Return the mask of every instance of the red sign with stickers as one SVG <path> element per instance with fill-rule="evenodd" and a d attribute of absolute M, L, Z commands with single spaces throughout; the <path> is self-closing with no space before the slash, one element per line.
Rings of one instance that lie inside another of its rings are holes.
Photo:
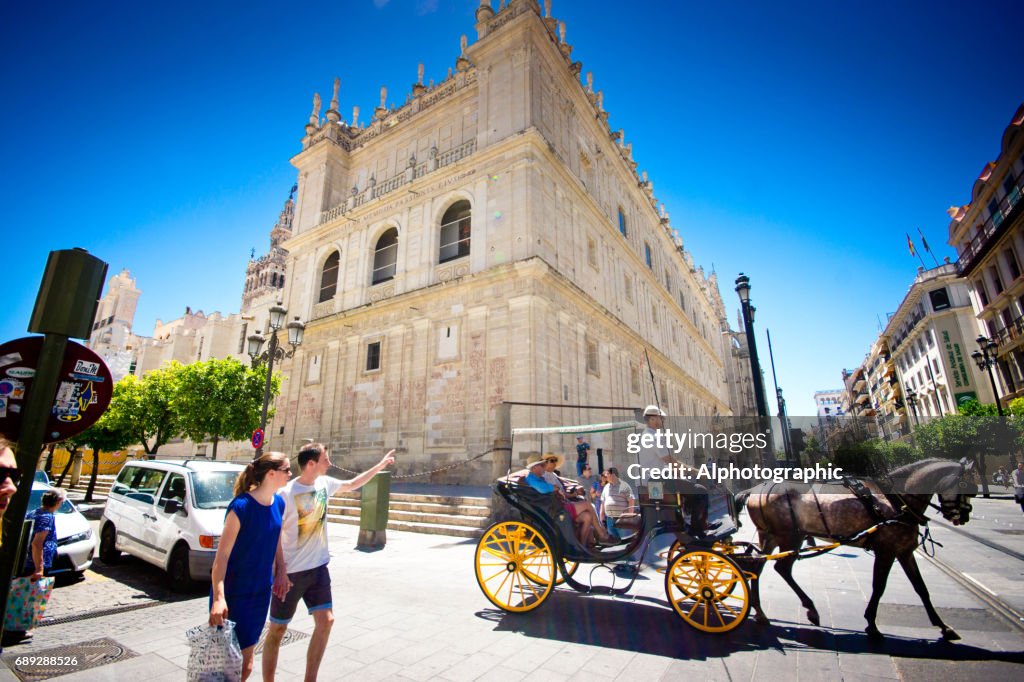
<path fill-rule="evenodd" d="M 253 433 L 251 439 L 251 443 L 254 449 L 259 449 L 263 445 L 264 439 L 264 431 L 261 429 L 256 429 Z"/>
<path fill-rule="evenodd" d="M 73 341 L 68 341 L 43 441 L 47 443 L 62 441 L 83 431 L 96 422 L 108 408 L 112 395 L 113 383 L 111 374 L 103 359 L 90 349 Z M 20 433 L 22 417 L 33 382 L 43 341 L 42 335 L 18 339 L 0 345 L 0 433 L 10 440 L 16 440 Z"/>

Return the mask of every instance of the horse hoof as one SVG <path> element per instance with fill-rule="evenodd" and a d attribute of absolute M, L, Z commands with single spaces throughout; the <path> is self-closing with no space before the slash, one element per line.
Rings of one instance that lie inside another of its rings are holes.
<path fill-rule="evenodd" d="M 945 628 L 942 632 L 942 636 L 944 640 L 949 641 L 953 641 L 960 640 L 961 636 L 957 632 L 951 628 Z"/>
<path fill-rule="evenodd" d="M 874 626 L 870 626 L 865 630 L 869 638 L 875 641 L 880 641 L 884 639 L 884 635 Z"/>
<path fill-rule="evenodd" d="M 816 610 L 807 610 L 807 616 L 808 620 L 815 626 L 820 626 L 820 616 Z"/>

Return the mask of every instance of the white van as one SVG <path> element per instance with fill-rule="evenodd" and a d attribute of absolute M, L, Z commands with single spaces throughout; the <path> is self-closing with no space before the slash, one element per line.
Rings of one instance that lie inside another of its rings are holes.
<path fill-rule="evenodd" d="M 166 461 L 162 460 L 141 460 L 126 463 L 111 488 L 100 524 L 99 557 L 106 563 L 117 563 L 123 551 L 166 570 L 173 590 L 188 590 L 195 580 L 208 580 L 224 522 L 227 506 L 233 498 L 233 488 L 238 475 L 245 468 L 237 464 L 205 460 Z"/>

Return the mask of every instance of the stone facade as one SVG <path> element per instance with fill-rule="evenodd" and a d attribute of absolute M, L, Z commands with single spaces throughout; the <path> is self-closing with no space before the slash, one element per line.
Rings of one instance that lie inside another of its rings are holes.
<path fill-rule="evenodd" d="M 115 382 L 134 371 L 134 364 L 138 343 L 132 329 L 138 301 L 141 294 L 128 270 L 124 270 L 109 279 L 105 292 L 98 304 L 92 329 L 87 345 L 104 359 L 111 371 Z"/>
<path fill-rule="evenodd" d="M 976 317 L 974 333 L 983 335 L 996 344 L 997 363 L 995 370 L 997 389 L 1005 404 L 1013 398 L 1024 396 L 1024 253 L 1024 164 L 1024 104 L 1015 113 L 1002 136 L 999 155 L 996 160 L 986 164 L 971 190 L 971 204 L 950 208 L 949 242 L 959 254 L 957 266 L 962 276 L 967 280 Z M 978 348 L 971 342 L 971 352 Z"/>
<path fill-rule="evenodd" d="M 511 408 L 512 426 L 550 426 L 611 420 L 653 401 L 655 387 L 662 407 L 675 414 L 706 416 L 732 414 L 726 367 L 731 351 L 716 278 L 696 268 L 654 197 L 653 184 L 639 173 L 621 133 L 608 130 L 601 94 L 582 84 L 569 47 L 531 0 L 514 0 L 495 15 L 488 6 L 478 10 L 477 43 L 463 46 L 450 77 L 436 85 L 417 84 L 406 105 L 389 108 L 385 91 L 369 125 L 341 121 L 337 84 L 324 120 L 317 95 L 301 152 L 292 161 L 300 175 L 291 236 L 283 245 L 289 253 L 285 308 L 307 322 L 304 344 L 281 366 L 285 379 L 276 417 L 268 432 L 271 448 L 292 451 L 308 437 L 328 443 L 343 466 L 356 471 L 377 460 L 385 447 L 400 448 L 399 474 L 422 472 L 489 452 L 497 435 L 495 408 L 504 401 L 534 403 Z M 417 480 L 478 483 L 491 479 L 491 454 L 466 465 Z M 516 438 L 513 456 L 541 448 L 569 453 L 573 436 Z M 643 355 L 646 347 L 654 376 L 653 386 Z M 591 444 L 610 446 L 598 433 Z M 565 406 L 609 406 L 609 410 Z"/>

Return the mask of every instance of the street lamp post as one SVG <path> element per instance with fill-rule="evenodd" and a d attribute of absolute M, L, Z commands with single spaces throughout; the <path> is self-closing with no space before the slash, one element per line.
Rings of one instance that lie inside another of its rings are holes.
<path fill-rule="evenodd" d="M 918 400 L 916 392 L 912 389 L 909 389 L 905 394 L 906 400 L 911 409 L 912 414 L 914 418 L 915 425 L 919 426 L 920 424 L 916 407 Z"/>
<path fill-rule="evenodd" d="M 750 288 L 749 278 L 741 272 L 735 281 L 735 289 L 740 299 L 749 353 L 756 407 L 762 428 L 767 424 L 768 414 L 764 390 L 762 373 L 757 352 L 753 325 L 755 308 L 750 304 Z M 774 459 L 774 453 L 771 453 L 771 458 Z"/>
<path fill-rule="evenodd" d="M 997 363 L 997 353 L 998 345 L 995 341 L 988 338 L 983 335 L 979 335 L 976 340 L 980 350 L 970 354 L 980 369 L 987 371 L 996 403 L 998 415 L 1003 418 L 1004 414 L 994 376 L 993 368 Z M 979 455 L 979 472 L 981 479 L 983 497 L 988 498 L 989 494 L 984 450 Z M 1010 460 L 1012 467 L 1015 457 L 1011 453 Z"/>
<path fill-rule="evenodd" d="M 270 343 L 267 350 L 261 354 L 260 351 L 264 342 L 264 337 L 258 331 L 248 337 L 248 353 L 252 361 L 252 368 L 256 367 L 263 363 L 267 363 L 267 373 L 260 424 L 260 430 L 265 433 L 270 396 L 273 370 L 275 359 L 293 358 L 296 348 L 302 344 L 305 326 L 298 318 L 287 324 L 288 334 L 288 341 L 291 346 L 291 350 L 285 351 L 278 342 L 278 332 L 284 325 L 288 312 L 280 303 L 269 309 L 270 317 L 269 324 L 271 330 Z M 263 444 L 256 451 L 256 458 L 263 453 Z"/>
<path fill-rule="evenodd" d="M 979 335 L 976 340 L 981 351 L 974 351 L 971 356 L 982 371 L 987 371 L 996 403 L 998 415 L 1002 417 L 1004 414 L 993 373 L 993 368 L 997 362 L 996 351 L 999 345 L 994 341 L 989 339 L 983 335 Z"/>

